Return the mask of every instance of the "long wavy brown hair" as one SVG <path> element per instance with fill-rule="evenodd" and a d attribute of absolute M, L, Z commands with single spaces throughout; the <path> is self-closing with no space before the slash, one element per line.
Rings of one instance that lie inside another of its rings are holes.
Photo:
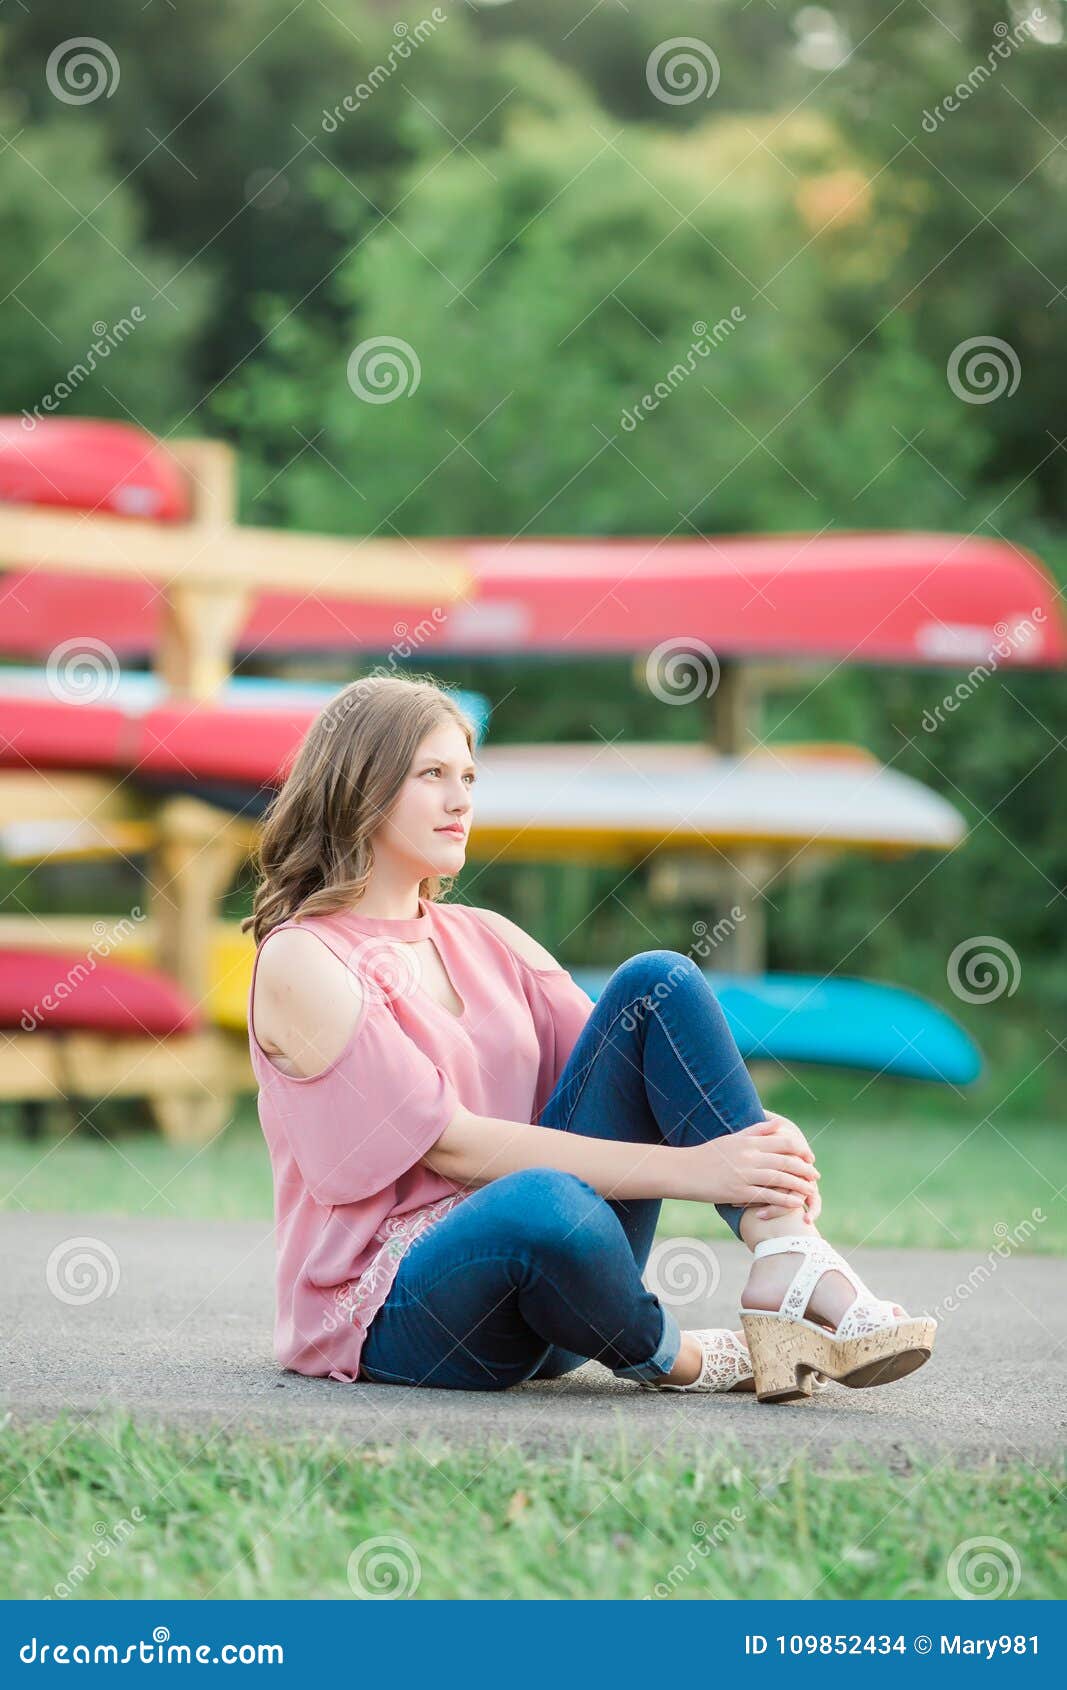
<path fill-rule="evenodd" d="M 351 907 L 362 897 L 373 868 L 372 835 L 391 811 L 422 739 L 443 722 L 453 722 L 463 730 L 473 759 L 475 728 L 449 691 L 430 678 L 372 674 L 349 684 L 319 712 L 300 744 L 286 779 L 268 807 L 253 863 L 261 877 L 254 894 L 252 915 L 241 922 L 242 932 L 251 927 L 257 947 L 278 923 L 299 916 L 329 914 Z M 419 895 L 434 902 L 455 877 L 428 876 L 420 882 Z"/>

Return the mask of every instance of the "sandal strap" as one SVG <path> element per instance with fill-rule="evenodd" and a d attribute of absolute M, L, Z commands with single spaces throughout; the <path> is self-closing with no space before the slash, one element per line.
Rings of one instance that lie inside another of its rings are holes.
<path fill-rule="evenodd" d="M 883 1329 L 887 1326 L 899 1323 L 902 1317 L 896 1313 L 892 1301 L 879 1299 L 869 1296 L 857 1296 L 840 1321 L 835 1336 L 845 1339 L 862 1337 Z"/>
<path fill-rule="evenodd" d="M 747 1345 L 740 1342 L 731 1328 L 698 1330 L 695 1334 L 702 1348 L 702 1365 L 698 1379 L 683 1389 L 728 1390 L 753 1374 Z"/>
<path fill-rule="evenodd" d="M 669 1384 L 659 1381 L 639 1381 L 643 1386 L 649 1389 L 691 1392 L 700 1391 L 727 1391 L 754 1375 L 747 1345 L 738 1339 L 733 1329 L 700 1329 L 692 1333 L 699 1341 L 702 1354 L 701 1369 L 697 1379 L 686 1385 Z"/>
<path fill-rule="evenodd" d="M 837 1338 L 860 1337 L 898 1321 L 892 1302 L 877 1299 L 846 1260 L 823 1239 L 800 1235 L 770 1238 L 757 1244 L 753 1252 L 754 1258 L 782 1253 L 798 1253 L 803 1257 L 781 1301 L 778 1312 L 795 1319 L 802 1319 L 819 1280 L 826 1271 L 837 1271 L 847 1279 L 856 1294 L 834 1332 Z"/>

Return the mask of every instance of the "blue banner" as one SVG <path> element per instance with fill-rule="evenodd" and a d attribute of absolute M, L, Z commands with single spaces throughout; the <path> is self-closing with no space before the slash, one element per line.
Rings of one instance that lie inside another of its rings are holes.
<path fill-rule="evenodd" d="M 432 1679 L 552 1690 L 617 1673 L 620 1685 L 639 1676 L 646 1685 L 758 1681 L 785 1684 L 870 1681 L 1036 1682 L 1038 1674 L 1063 1676 L 1064 1604 L 1046 1601 L 786 1602 L 673 1602 L 668 1615 L 635 1601 L 467 1602 L 355 1599 L 351 1601 L 220 1601 L 8 1602 L 0 1605 L 4 1668 L 27 1683 L 61 1674 L 151 1671 L 157 1678 L 168 1669 L 269 1674 L 275 1681 L 318 1673 L 364 1683 L 369 1676 L 406 1683 L 424 1672 Z M 551 1605 L 552 1615 L 531 1612 Z"/>

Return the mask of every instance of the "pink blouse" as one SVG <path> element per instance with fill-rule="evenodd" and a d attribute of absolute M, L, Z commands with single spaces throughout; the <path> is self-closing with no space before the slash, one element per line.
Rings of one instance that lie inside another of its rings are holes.
<path fill-rule="evenodd" d="M 249 995 L 249 1039 L 260 1121 L 272 1163 L 275 1202 L 276 1270 L 275 1358 L 286 1369 L 350 1383 L 358 1378 L 360 1353 L 370 1321 L 385 1301 L 405 1251 L 419 1234 L 472 1192 L 420 1162 L 462 1105 L 477 1115 L 536 1123 L 592 1010 L 592 1001 L 562 968 L 532 967 L 472 906 L 420 899 L 416 918 L 367 917 L 354 911 L 282 921 L 257 949 Z M 259 957 L 275 933 L 289 926 L 311 931 L 357 975 L 364 1009 L 343 1050 L 326 1069 L 310 1077 L 285 1075 L 266 1055 L 253 1032 L 252 1008 Z M 457 1017 L 419 984 L 419 954 L 395 942 L 432 939 L 464 1010 Z"/>

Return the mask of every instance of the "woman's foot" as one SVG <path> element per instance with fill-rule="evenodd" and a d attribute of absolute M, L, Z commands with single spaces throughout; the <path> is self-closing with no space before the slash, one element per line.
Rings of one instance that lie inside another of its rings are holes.
<path fill-rule="evenodd" d="M 700 1376 L 704 1360 L 704 1348 L 696 1331 L 682 1331 L 682 1342 L 676 1362 L 670 1373 L 664 1376 L 664 1383 L 683 1386 L 695 1383 Z M 724 1349 L 730 1350 L 739 1349 L 747 1355 L 747 1346 L 743 1330 L 737 1329 L 731 1333 L 723 1329 Z"/>
<path fill-rule="evenodd" d="M 740 1301 L 743 1310 L 777 1311 L 802 1259 L 801 1253 L 792 1251 L 754 1258 Z M 823 1273 L 815 1285 L 806 1307 L 799 1313 L 834 1331 L 856 1296 L 855 1288 L 842 1273 L 831 1270 Z M 905 1312 L 899 1304 L 891 1303 L 891 1307 L 899 1317 Z M 812 1228 L 810 1236 L 814 1239 L 818 1236 Z"/>
<path fill-rule="evenodd" d="M 903 1377 L 923 1364 L 932 1352 L 937 1323 L 929 1316 L 910 1317 L 899 1304 L 875 1298 L 847 1261 L 812 1229 L 765 1238 L 755 1244 L 753 1269 L 742 1297 L 742 1319 L 759 1401 L 791 1401 L 811 1394 L 813 1380 L 820 1374 L 854 1388 L 884 1384 Z M 781 1262 L 778 1276 L 766 1270 Z"/>
<path fill-rule="evenodd" d="M 682 1341 L 674 1367 L 660 1380 L 638 1382 L 646 1388 L 657 1390 L 726 1392 L 739 1391 L 751 1392 L 754 1388 L 753 1374 L 744 1332 L 727 1329 L 706 1329 L 682 1332 Z"/>

